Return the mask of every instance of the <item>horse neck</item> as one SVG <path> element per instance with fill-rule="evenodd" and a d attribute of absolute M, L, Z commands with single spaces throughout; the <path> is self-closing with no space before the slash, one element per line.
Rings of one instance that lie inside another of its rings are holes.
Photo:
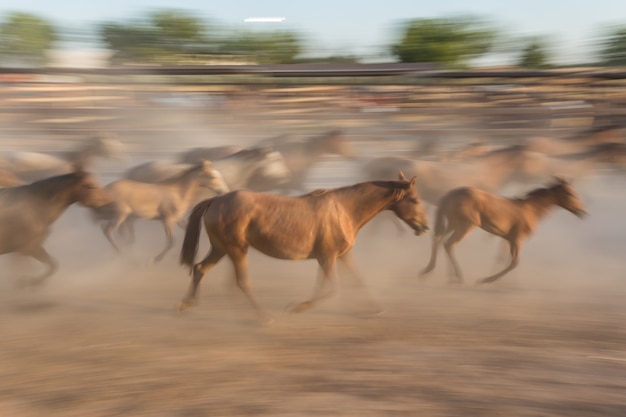
<path fill-rule="evenodd" d="M 58 219 L 69 206 L 78 201 L 78 197 L 76 196 L 74 186 L 68 186 L 70 178 L 65 181 L 59 181 L 58 176 L 53 178 L 35 182 L 27 186 L 30 194 L 40 203 L 36 206 L 41 218 L 45 219 L 50 223 Z"/>
<path fill-rule="evenodd" d="M 238 156 L 234 156 L 214 161 L 212 164 L 222 175 L 226 179 L 228 187 L 232 189 L 236 189 L 244 187 L 250 177 L 260 166 L 260 162 L 256 161 L 252 163 L 242 159 Z"/>
<path fill-rule="evenodd" d="M 171 182 L 168 182 L 168 185 L 174 186 L 175 190 L 176 189 L 183 201 L 190 201 L 199 187 L 200 179 L 200 173 L 196 167 L 186 172 L 176 179 Z"/>
<path fill-rule="evenodd" d="M 528 207 L 532 212 L 535 218 L 539 220 L 546 216 L 556 205 L 556 200 L 554 194 L 548 189 L 542 189 L 531 193 L 524 198 L 520 200 L 523 206 Z"/>
<path fill-rule="evenodd" d="M 337 199 L 346 210 L 351 213 L 351 217 L 358 230 L 371 220 L 371 219 L 384 210 L 389 208 L 391 204 L 395 199 L 395 193 L 392 188 L 383 186 L 384 181 L 377 181 L 375 182 L 367 182 L 341 188 L 334 191 Z"/>

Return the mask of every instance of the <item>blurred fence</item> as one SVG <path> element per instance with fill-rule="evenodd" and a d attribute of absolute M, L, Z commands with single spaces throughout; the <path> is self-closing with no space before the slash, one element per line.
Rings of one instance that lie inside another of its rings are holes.
<path fill-rule="evenodd" d="M 2 148 L 44 148 L 51 138 L 70 141 L 95 130 L 105 130 L 118 133 L 138 145 L 175 143 L 181 135 L 211 142 L 210 130 L 236 130 L 238 141 L 256 140 L 263 136 L 289 131 L 308 132 L 328 126 L 343 127 L 354 137 L 390 140 L 426 136 L 469 139 L 477 137 L 489 137 L 510 140 L 531 135 L 550 135 L 563 137 L 592 126 L 623 123 L 626 118 L 626 72 L 588 69 L 575 69 L 543 71 L 437 71 L 431 66 L 419 64 L 363 64 L 353 65 L 217 66 L 104 68 L 100 69 L 18 69 L 0 68 L 0 136 Z"/>

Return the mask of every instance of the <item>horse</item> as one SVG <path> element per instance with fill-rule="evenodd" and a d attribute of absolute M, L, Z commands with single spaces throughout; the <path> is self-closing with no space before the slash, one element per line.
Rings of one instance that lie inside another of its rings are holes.
<path fill-rule="evenodd" d="M 23 183 L 25 182 L 16 176 L 10 171 L 4 168 L 0 168 L 0 187 L 11 187 L 25 184 Z"/>
<path fill-rule="evenodd" d="M 28 182 L 72 172 L 75 166 L 89 167 L 97 157 L 110 158 L 122 158 L 124 154 L 124 145 L 112 134 L 98 133 L 86 139 L 79 147 L 71 151 L 62 152 L 57 156 L 45 153 L 33 152 L 12 152 L 5 155 L 0 162 L 3 168 L 9 171 L 21 180 Z"/>
<path fill-rule="evenodd" d="M 212 166 L 220 172 L 229 188 L 233 190 L 245 188 L 251 177 L 258 174 L 268 178 L 273 178 L 278 184 L 287 181 L 290 174 L 282 155 L 271 147 L 250 147 L 242 150 L 224 158 L 212 161 Z M 192 166 L 192 164 L 166 161 L 152 161 L 131 168 L 124 175 L 125 179 L 148 183 L 155 183 L 175 177 Z"/>
<path fill-rule="evenodd" d="M 161 221 L 165 229 L 166 237 L 166 246 L 152 261 L 159 262 L 174 245 L 174 225 L 178 223 L 183 228 L 183 218 L 189 208 L 198 188 L 203 187 L 220 194 L 230 191 L 219 172 L 213 168 L 211 162 L 205 161 L 191 167 L 176 177 L 156 184 L 151 184 L 125 179 L 117 180 L 104 187 L 114 199 L 110 204 L 93 210 L 94 219 L 104 221 L 102 225 L 103 233 L 117 252 L 121 252 L 114 235 L 124 223 L 134 239 L 132 225 L 128 223 L 136 218 L 142 218 Z"/>
<path fill-rule="evenodd" d="M 415 177 L 408 181 L 401 172 L 397 181 L 371 181 L 338 188 L 317 190 L 297 197 L 243 190 L 236 191 L 201 202 L 191 211 L 180 255 L 180 264 L 189 267 L 192 277 L 190 289 L 179 306 L 179 311 L 183 311 L 194 304 L 199 283 L 204 275 L 227 254 L 234 266 L 237 284 L 262 319 L 270 319 L 252 294 L 248 272 L 247 253 L 250 246 L 271 257 L 288 260 L 316 259 L 323 273 L 312 298 L 288 309 L 292 314 L 310 309 L 334 293 L 334 267 L 337 259 L 343 263 L 364 290 L 363 284 L 352 264 L 350 254 L 358 231 L 375 216 L 384 210 L 391 210 L 419 235 L 428 230 L 428 221 L 415 186 Z M 199 262 L 194 264 L 200 236 L 200 224 L 202 220 L 212 247 L 207 256 Z"/>
<path fill-rule="evenodd" d="M 44 249 L 43 244 L 49 234 L 51 224 L 59 218 L 70 205 L 77 202 L 87 207 L 94 208 L 103 206 L 111 201 L 109 194 L 103 190 L 95 178 L 79 168 L 74 172 L 59 176 L 52 177 L 24 185 L 0 189 L 0 254 L 17 253 L 33 257 L 48 267 L 46 271 L 40 275 L 29 279 L 24 279 L 24 284 L 33 285 L 39 285 L 58 270 L 60 264 Z"/>
<path fill-rule="evenodd" d="M 333 129 L 303 141 L 275 140 L 272 146 L 283 155 L 291 176 L 288 181 L 279 183 L 262 172 L 258 172 L 252 175 L 246 186 L 250 190 L 262 191 L 278 190 L 286 194 L 292 191 L 305 192 L 305 182 L 313 166 L 318 163 L 325 154 L 332 154 L 355 160 L 357 155 L 356 150 L 351 143 L 346 140 L 344 132 L 339 129 Z"/>
<path fill-rule="evenodd" d="M 522 242 L 533 233 L 541 219 L 556 205 L 582 218 L 587 214 L 585 207 L 569 183 L 561 178 L 556 178 L 553 183 L 541 188 L 534 189 L 521 198 L 505 198 L 474 187 L 461 187 L 451 191 L 441 200 L 436 213 L 430 261 L 420 274 L 421 278 L 431 272 L 435 267 L 439 246 L 447 236 L 444 246 L 452 265 L 456 281 L 461 284 L 463 275 L 454 255 L 455 246 L 478 226 L 492 235 L 501 237 L 508 243 L 511 256 L 510 264 L 502 271 L 478 281 L 478 283 L 490 283 L 505 275 L 519 264 L 519 254 Z"/>
<path fill-rule="evenodd" d="M 178 161 L 182 163 L 194 164 L 202 161 L 203 160 L 208 160 L 212 161 L 222 159 L 234 154 L 244 149 L 244 147 L 233 145 L 223 145 L 225 146 L 205 147 L 197 147 L 186 150 L 179 154 Z"/>
<path fill-rule="evenodd" d="M 373 158 L 365 163 L 362 167 L 366 180 L 385 179 L 391 179 L 394 171 L 401 170 L 409 175 L 413 175 L 417 177 L 416 187 L 424 201 L 432 205 L 437 206 L 441 198 L 449 191 L 455 188 L 468 185 L 477 187 L 494 192 L 498 190 L 512 178 L 516 171 L 516 165 L 512 163 L 512 156 L 507 153 L 482 160 L 476 159 L 476 163 L 453 163 L 419 160 L 393 156 Z"/>

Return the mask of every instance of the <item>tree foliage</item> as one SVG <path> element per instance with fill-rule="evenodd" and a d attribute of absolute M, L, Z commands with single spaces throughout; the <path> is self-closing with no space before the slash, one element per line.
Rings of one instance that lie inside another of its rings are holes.
<path fill-rule="evenodd" d="M 539 39 L 535 38 L 528 41 L 526 45 L 522 50 L 519 57 L 517 65 L 524 68 L 537 69 L 547 68 L 551 66 L 547 46 Z"/>
<path fill-rule="evenodd" d="M 101 25 L 100 30 L 101 39 L 113 53 L 111 60 L 114 64 L 135 63 L 175 63 L 192 55 L 196 57 L 221 55 L 245 55 L 260 63 L 291 63 L 301 50 L 301 42 L 297 35 L 287 31 L 265 32 L 256 32 L 244 31 L 232 33 L 219 33 L 198 17 L 187 13 L 173 10 L 162 10 L 153 12 L 142 18 L 123 23 L 110 22 Z"/>
<path fill-rule="evenodd" d="M 242 55 L 250 56 L 257 62 L 263 64 L 292 63 L 295 62 L 295 58 L 301 51 L 301 42 L 296 34 L 287 31 L 259 32 L 245 31 L 236 33 L 225 39 L 220 47 L 220 52 L 227 54 Z"/>
<path fill-rule="evenodd" d="M 466 66 L 469 60 L 484 54 L 490 50 L 495 37 L 495 31 L 487 27 L 483 22 L 471 17 L 454 17 L 450 18 L 416 19 L 407 22 L 401 29 L 402 36 L 399 41 L 391 46 L 391 53 L 402 62 L 420 62 L 437 63 L 447 67 L 459 67 Z"/>
<path fill-rule="evenodd" d="M 207 25 L 200 19 L 185 12 L 174 10 L 162 10 L 153 12 L 142 18 L 123 23 L 108 22 L 101 25 L 99 31 L 101 39 L 113 53 L 111 58 L 112 62 L 117 64 L 130 63 L 174 63 L 179 55 L 196 53 L 207 50 L 210 44 Z"/>
<path fill-rule="evenodd" d="M 600 39 L 600 48 L 599 53 L 602 63 L 609 66 L 626 66 L 626 26 L 622 26 L 620 27 L 616 27 L 609 29 L 605 35 Z"/>
<path fill-rule="evenodd" d="M 18 12 L 14 12 L 7 15 L 4 20 L 0 23 L 0 56 L 5 60 L 22 65 L 45 65 L 47 58 L 46 53 L 53 45 L 57 37 L 57 33 L 53 25 L 44 19 L 29 13 Z"/>

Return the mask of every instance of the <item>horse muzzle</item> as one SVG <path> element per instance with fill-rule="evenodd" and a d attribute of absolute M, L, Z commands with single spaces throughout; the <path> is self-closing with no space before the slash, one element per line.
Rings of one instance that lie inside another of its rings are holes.
<path fill-rule="evenodd" d="M 415 231 L 415 235 L 418 236 L 419 236 L 425 233 L 429 230 L 430 230 L 428 226 L 424 225 L 423 226 L 419 226 L 419 227 L 414 229 Z"/>
<path fill-rule="evenodd" d="M 587 218 L 586 217 L 590 214 L 585 210 L 581 209 L 577 209 L 579 210 L 574 211 L 573 215 L 574 214 L 581 219 Z"/>

